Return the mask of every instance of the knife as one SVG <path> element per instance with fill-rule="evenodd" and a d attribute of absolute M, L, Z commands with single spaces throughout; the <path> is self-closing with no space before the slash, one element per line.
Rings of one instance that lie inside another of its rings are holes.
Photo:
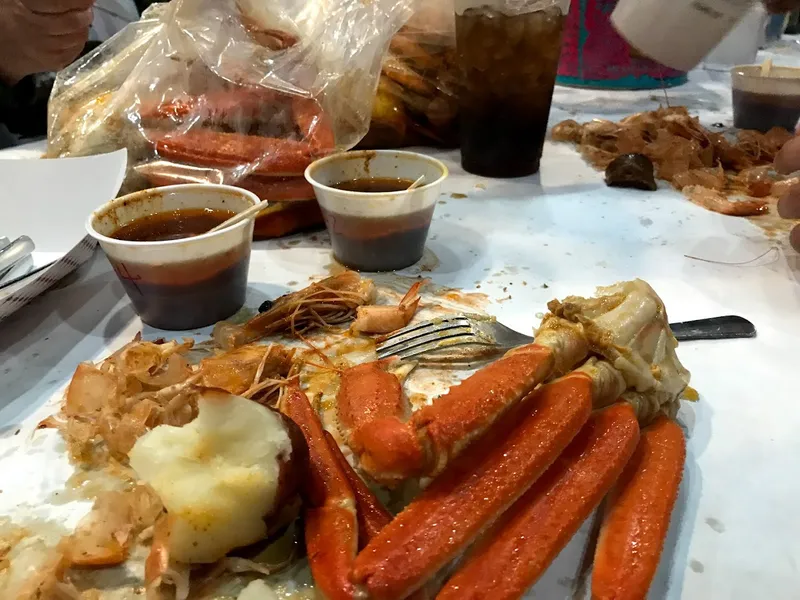
<path fill-rule="evenodd" d="M 670 323 L 670 327 L 677 340 L 682 341 L 711 340 L 746 338 L 756 337 L 756 330 L 754 325 L 746 319 L 739 316 L 729 315 L 725 316 L 674 323 Z"/>

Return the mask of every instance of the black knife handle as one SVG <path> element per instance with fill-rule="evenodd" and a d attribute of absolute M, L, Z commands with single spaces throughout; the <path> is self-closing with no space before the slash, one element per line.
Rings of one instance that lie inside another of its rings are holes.
<path fill-rule="evenodd" d="M 726 316 L 703 319 L 670 324 L 671 329 L 677 340 L 682 341 L 728 339 L 743 338 L 751 338 L 756 336 L 756 330 L 753 324 L 743 317 L 730 315 Z"/>

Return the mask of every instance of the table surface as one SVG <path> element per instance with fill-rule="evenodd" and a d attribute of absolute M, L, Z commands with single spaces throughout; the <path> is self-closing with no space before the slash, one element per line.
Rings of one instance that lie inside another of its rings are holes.
<path fill-rule="evenodd" d="M 548 300 L 570 294 L 590 295 L 595 286 L 638 277 L 650 282 L 666 303 L 672 321 L 730 314 L 744 315 L 758 327 L 756 339 L 681 344 L 678 355 L 692 373 L 692 384 L 700 393 L 700 401 L 683 406 L 679 418 L 689 433 L 687 464 L 662 566 L 652 590 L 651 598 L 800 599 L 800 513 L 794 508 L 800 493 L 800 415 L 796 369 L 800 328 L 800 260 L 780 237 L 771 238 L 748 220 L 722 216 L 697 207 L 666 186 L 653 193 L 607 188 L 570 146 L 547 143 L 540 175 L 516 180 L 487 180 L 463 173 L 456 152 L 426 151 L 445 160 L 452 171 L 435 214 L 423 266 L 435 283 L 486 293 L 495 301 L 487 309 L 512 328 L 530 332 Z M 0 325 L 0 438 L 0 458 L 12 450 L 14 433 L 67 382 L 79 361 L 99 359 L 143 329 L 103 255 L 97 254 L 91 262 Z M 249 304 L 307 285 L 310 278 L 322 276 L 332 259 L 325 233 L 256 243 L 250 273 Z M 616 93 L 557 88 L 550 125 L 566 118 L 618 117 L 655 108 L 665 100 L 663 91 Z M 666 91 L 670 104 L 687 106 L 706 123 L 731 123 L 729 83 L 725 74 L 695 71 L 687 85 Z M 534 590 L 537 597 L 570 597 L 585 536 L 577 536 Z M 777 63 L 798 63 L 795 41 L 785 41 L 772 51 Z M 419 274 L 419 265 L 402 273 Z M 157 333 L 144 327 L 146 337 Z"/>

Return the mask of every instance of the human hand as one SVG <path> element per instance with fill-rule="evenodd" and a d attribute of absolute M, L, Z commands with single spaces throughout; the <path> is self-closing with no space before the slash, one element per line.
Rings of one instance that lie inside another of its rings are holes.
<path fill-rule="evenodd" d="M 86 42 L 93 17 L 92 10 L 93 0 L 0 0 L 0 80 L 12 85 L 30 74 L 61 69 L 77 57 Z"/>
<path fill-rule="evenodd" d="M 786 143 L 776 157 L 774 165 L 777 172 L 787 174 L 800 170 L 800 135 Z M 778 213 L 782 218 L 800 219 L 800 183 L 790 188 L 778 201 Z M 800 253 L 800 225 L 796 225 L 790 234 L 790 244 Z"/>

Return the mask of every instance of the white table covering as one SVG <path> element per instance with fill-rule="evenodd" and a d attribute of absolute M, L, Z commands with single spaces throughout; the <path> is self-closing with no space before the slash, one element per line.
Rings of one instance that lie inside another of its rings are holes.
<path fill-rule="evenodd" d="M 707 212 L 666 187 L 654 193 L 607 188 L 570 146 L 547 144 L 540 175 L 517 180 L 489 180 L 466 175 L 458 166 L 458 152 L 429 152 L 446 160 L 451 171 L 433 222 L 424 264 L 435 283 L 486 293 L 496 302 L 488 309 L 511 327 L 530 332 L 548 300 L 570 294 L 591 294 L 595 286 L 640 276 L 652 284 L 665 301 L 672 321 L 738 313 L 754 322 L 759 332 L 756 339 L 682 344 L 678 351 L 701 395 L 699 403 L 686 404 L 679 415 L 689 434 L 687 467 L 665 554 L 651 598 L 775 600 L 800 598 L 800 477 L 800 380 L 795 370 L 800 364 L 800 259 L 778 239 L 771 239 L 749 221 Z M 104 257 L 99 253 L 91 263 L 0 325 L 0 436 L 0 460 L 21 440 L 13 433 L 67 381 L 79 361 L 99 359 L 131 338 L 142 327 Z M 256 243 L 250 270 L 251 303 L 305 286 L 310 278 L 324 275 L 331 258 L 325 234 Z M 664 98 L 662 91 L 613 93 L 561 88 L 556 91 L 550 125 L 571 116 L 583 121 L 595 116 L 616 119 L 633 112 L 654 109 Z M 686 105 L 706 123 L 731 123 L 729 84 L 723 74 L 697 71 L 686 86 L 667 91 L 671 105 Z M 578 536 L 533 591 L 537 598 L 570 598 L 585 537 Z M 799 63 L 792 41 L 785 41 L 771 53 L 779 64 Z M 36 466 L 27 466 L 25 493 L 32 502 L 38 488 Z M 0 498 L 13 491 L 2 486 L 9 479 L 0 472 Z"/>

